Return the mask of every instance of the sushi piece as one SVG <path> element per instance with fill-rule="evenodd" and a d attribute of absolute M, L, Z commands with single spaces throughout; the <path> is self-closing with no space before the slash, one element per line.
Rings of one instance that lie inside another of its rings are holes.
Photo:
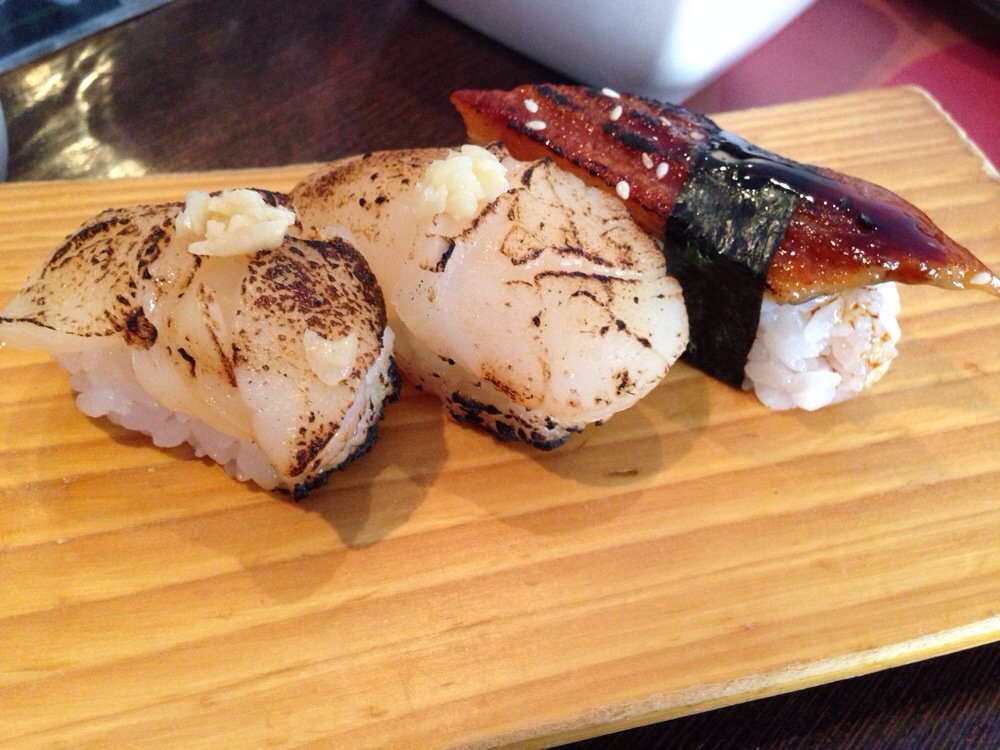
<path fill-rule="evenodd" d="M 235 190 L 212 195 L 192 191 L 186 202 L 112 209 L 98 215 L 65 240 L 0 314 L 0 340 L 14 347 L 47 350 L 69 371 L 80 410 L 149 435 L 160 448 L 190 443 L 198 456 L 208 455 L 239 480 L 252 480 L 265 489 L 280 488 L 299 498 L 372 445 L 385 402 L 395 395 L 398 385 L 392 358 L 393 331 L 387 326 L 381 291 L 364 258 L 346 242 L 299 239 L 300 226 L 286 196 L 265 191 Z"/>
<path fill-rule="evenodd" d="M 684 288 L 692 333 L 685 360 L 735 387 L 753 388 L 768 406 L 814 408 L 850 397 L 880 378 L 896 354 L 898 293 L 889 283 L 929 284 L 952 289 L 978 289 L 1000 296 L 1000 279 L 966 249 L 949 238 L 920 210 L 882 187 L 820 167 L 804 165 L 760 149 L 690 110 L 616 92 L 571 86 L 537 85 L 507 91 L 461 90 L 451 95 L 474 143 L 502 140 L 516 158 L 551 157 L 562 167 L 620 197 L 646 231 L 663 241 L 669 268 Z M 824 382 L 826 397 L 774 398 L 774 386 L 784 379 L 787 395 L 797 392 L 805 381 Z M 783 336 L 798 339 L 787 347 L 777 346 L 771 327 L 780 321 Z M 820 299 L 827 301 L 804 309 L 797 305 Z"/>
<path fill-rule="evenodd" d="M 600 423 L 637 402 L 662 380 L 687 343 L 687 320 L 679 285 L 667 274 L 663 254 L 652 239 L 637 226 L 621 203 L 555 166 L 550 159 L 519 163 L 500 148 L 463 147 L 458 150 L 430 149 L 374 153 L 331 164 L 300 183 L 292 192 L 292 201 L 305 227 L 323 238 L 345 237 L 365 254 L 386 293 L 391 325 L 398 334 L 396 354 L 402 373 L 422 389 L 438 395 L 456 420 L 486 429 L 501 438 L 519 440 L 544 449 L 554 448 L 589 423 Z"/>

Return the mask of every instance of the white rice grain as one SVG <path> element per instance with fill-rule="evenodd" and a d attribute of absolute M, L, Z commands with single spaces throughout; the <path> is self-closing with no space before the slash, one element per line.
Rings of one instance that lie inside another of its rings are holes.
<path fill-rule="evenodd" d="M 773 409 L 797 409 L 814 410 L 855 396 L 882 377 L 898 353 L 896 345 L 901 335 L 897 319 L 900 308 L 899 293 L 894 283 L 848 290 L 839 294 L 823 296 L 800 304 L 779 304 L 769 297 L 763 300 L 757 334 L 746 363 L 744 389 L 753 390 L 761 402 Z"/>

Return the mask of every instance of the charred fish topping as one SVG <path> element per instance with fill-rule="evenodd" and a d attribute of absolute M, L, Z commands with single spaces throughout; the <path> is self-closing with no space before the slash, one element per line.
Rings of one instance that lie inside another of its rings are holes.
<path fill-rule="evenodd" d="M 157 329 L 147 320 L 143 307 L 135 307 L 126 318 L 125 333 L 125 340 L 128 345 L 147 349 L 156 343 L 157 335 Z"/>

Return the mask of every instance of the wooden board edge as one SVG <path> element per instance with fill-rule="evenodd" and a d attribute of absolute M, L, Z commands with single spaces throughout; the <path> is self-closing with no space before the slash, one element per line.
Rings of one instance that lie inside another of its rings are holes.
<path fill-rule="evenodd" d="M 597 714 L 578 716 L 574 720 L 532 727 L 529 737 L 524 732 L 490 738 L 483 748 L 497 746 L 531 749 L 563 744 L 670 720 L 823 685 L 962 651 L 1000 641 L 1000 612 L 996 612 L 979 621 L 899 642 L 875 647 L 850 654 L 788 665 L 777 670 L 723 682 L 695 686 L 678 692 L 654 695 L 639 702 L 606 707 Z"/>
<path fill-rule="evenodd" d="M 951 126 L 968 149 L 981 160 L 984 173 L 992 180 L 1000 182 L 1000 172 L 983 149 L 970 137 L 968 133 L 934 95 L 928 90 L 919 86 L 911 85 L 902 87 L 901 90 L 910 91 L 922 97 L 933 107 L 937 114 Z"/>

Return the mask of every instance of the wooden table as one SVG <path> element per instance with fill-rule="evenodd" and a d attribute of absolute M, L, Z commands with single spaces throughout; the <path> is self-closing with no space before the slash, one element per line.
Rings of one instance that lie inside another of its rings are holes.
<path fill-rule="evenodd" d="M 561 76 L 494 44 L 422 4 L 403 0 L 364 4 L 296 2 L 281 3 L 178 0 L 171 5 L 78 44 L 61 53 L 0 77 L 0 98 L 7 113 L 11 144 L 10 179 L 18 181 L 141 176 L 315 162 L 365 150 L 460 142 L 464 131 L 447 100 L 447 93 L 458 87 L 509 87 L 525 81 L 561 80 Z M 910 745 L 981 746 L 998 743 L 1000 647 L 993 644 L 861 677 L 703 713 L 580 743 L 580 747 L 761 747 Z M 700 95 L 726 110 L 724 91 L 717 86 Z M 960 26 L 932 34 L 934 42 L 973 30 Z M 782 85 L 779 80 L 760 100 L 767 104 Z M 886 3 L 898 15 L 902 4 Z"/>

